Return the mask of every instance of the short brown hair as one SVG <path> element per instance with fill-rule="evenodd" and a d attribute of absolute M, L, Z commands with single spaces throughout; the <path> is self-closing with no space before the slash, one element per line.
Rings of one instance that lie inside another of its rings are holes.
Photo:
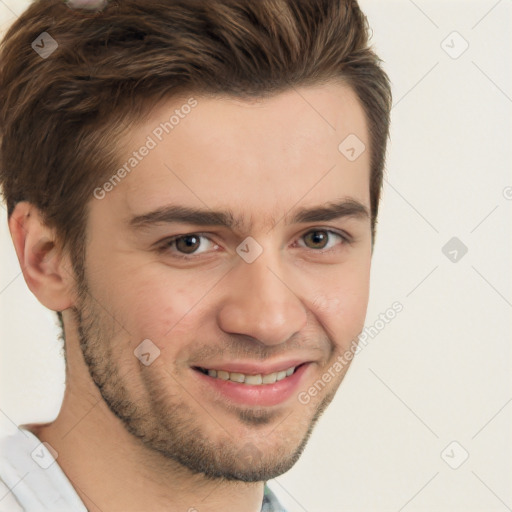
<path fill-rule="evenodd" d="M 371 160 L 370 190 L 373 240 L 382 183 L 391 104 L 390 80 L 380 66 L 381 62 L 369 45 L 368 22 L 355 0 L 125 0 L 111 1 L 101 10 L 93 11 L 69 7 L 63 0 L 35 0 L 9 29 L 0 47 L 0 181 L 10 217 L 17 202 L 25 199 L 39 209 L 47 225 L 55 228 L 63 250 L 69 250 L 74 262 L 84 260 L 87 208 L 95 187 L 109 177 L 118 164 L 116 141 L 147 112 L 160 101 L 182 93 L 230 95 L 246 99 L 268 96 L 298 86 L 315 85 L 339 78 L 355 91 L 365 112 L 369 129 Z M 45 31 L 58 43 L 57 49 L 44 59 L 30 46 Z"/>

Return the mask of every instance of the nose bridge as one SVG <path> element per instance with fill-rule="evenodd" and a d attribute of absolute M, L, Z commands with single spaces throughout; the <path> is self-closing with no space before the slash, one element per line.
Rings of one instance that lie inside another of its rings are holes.
<path fill-rule="evenodd" d="M 271 256 L 270 251 L 264 251 L 252 264 L 241 260 L 230 276 L 227 295 L 219 313 L 219 325 L 226 332 L 233 334 L 242 334 L 252 337 L 265 344 L 278 344 L 286 341 L 305 326 L 307 322 L 306 310 L 293 288 L 293 283 L 288 283 L 283 275 L 278 259 Z"/>

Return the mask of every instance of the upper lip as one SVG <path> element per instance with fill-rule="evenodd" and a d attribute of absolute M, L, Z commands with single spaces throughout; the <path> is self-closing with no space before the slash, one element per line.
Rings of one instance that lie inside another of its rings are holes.
<path fill-rule="evenodd" d="M 257 375 L 260 374 L 269 374 L 281 371 L 284 371 L 292 367 L 296 367 L 309 361 L 302 359 L 291 359 L 284 361 L 278 361 L 274 363 L 237 362 L 223 362 L 194 365 L 196 367 L 203 368 L 207 370 L 214 369 L 227 371 L 231 373 L 237 373 Z"/>

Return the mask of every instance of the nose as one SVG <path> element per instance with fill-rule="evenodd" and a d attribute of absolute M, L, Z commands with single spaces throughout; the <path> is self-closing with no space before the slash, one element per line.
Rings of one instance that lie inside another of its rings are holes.
<path fill-rule="evenodd" d="M 257 260 L 251 263 L 240 261 L 235 269 L 231 271 L 224 285 L 228 291 L 223 301 L 218 314 L 218 323 L 221 329 L 230 334 L 240 334 L 251 337 L 267 345 L 277 345 L 285 342 L 304 327 L 307 323 L 307 315 L 304 306 L 299 298 L 293 291 L 293 282 L 287 281 L 282 272 L 275 270 L 280 268 L 276 264 L 270 265 L 270 258 L 265 258 L 265 251 Z"/>

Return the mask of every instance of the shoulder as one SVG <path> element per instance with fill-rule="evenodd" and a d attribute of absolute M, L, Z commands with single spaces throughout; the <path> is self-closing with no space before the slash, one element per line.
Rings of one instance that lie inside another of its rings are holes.
<path fill-rule="evenodd" d="M 0 478 L 4 487 L 0 490 L 0 512 L 15 512 L 22 510 L 81 512 L 87 511 L 70 482 L 56 461 L 59 455 L 29 431 L 19 427 L 15 432 L 0 437 Z M 17 503 L 12 506 L 1 499 L 4 493 L 8 501 Z"/>
<path fill-rule="evenodd" d="M 15 498 L 9 487 L 4 483 L 0 476 L 0 512 L 23 512 L 23 509 Z"/>
<path fill-rule="evenodd" d="M 0 512 L 17 512 L 25 510 L 16 499 L 17 486 L 23 481 L 23 479 L 16 462 L 20 457 L 16 455 L 20 451 L 29 449 L 38 442 L 31 440 L 29 436 L 25 436 L 21 430 L 7 433 L 3 432 L 0 436 Z"/>

